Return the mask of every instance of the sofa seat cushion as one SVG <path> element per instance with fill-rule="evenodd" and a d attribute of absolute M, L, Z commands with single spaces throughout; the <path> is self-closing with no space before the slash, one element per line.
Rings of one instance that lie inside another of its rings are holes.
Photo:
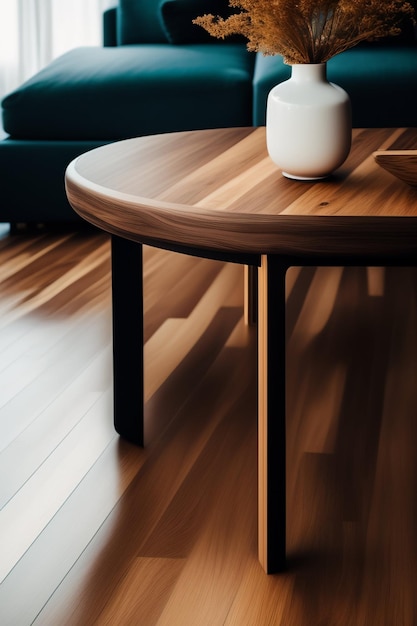
<path fill-rule="evenodd" d="M 52 140 L 75 139 L 111 140 L 156 133 L 203 128 L 250 125 L 252 120 L 252 76 L 254 55 L 248 53 L 243 44 L 219 44 L 176 46 L 165 44 L 148 44 L 110 48 L 77 48 L 61 56 L 3 100 L 3 122 L 6 132 L 14 138 Z"/>
<path fill-rule="evenodd" d="M 382 127 L 413 126 L 417 125 L 417 45 L 394 46 L 381 44 L 377 46 L 364 46 L 353 48 L 334 57 L 328 62 L 327 73 L 328 79 L 346 90 L 352 102 L 353 127 Z M 256 60 L 254 75 L 254 125 L 265 125 L 267 96 L 272 87 L 291 76 L 291 68 L 283 63 L 282 57 L 265 57 L 258 53 Z"/>

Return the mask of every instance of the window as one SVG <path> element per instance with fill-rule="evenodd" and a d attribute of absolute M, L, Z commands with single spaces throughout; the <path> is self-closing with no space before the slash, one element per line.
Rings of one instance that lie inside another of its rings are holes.
<path fill-rule="evenodd" d="M 83 45 L 100 45 L 102 40 L 102 11 L 109 7 L 116 4 L 115 0 L 0 0 L 0 98 L 40 69 L 57 56 L 72 48 Z"/>

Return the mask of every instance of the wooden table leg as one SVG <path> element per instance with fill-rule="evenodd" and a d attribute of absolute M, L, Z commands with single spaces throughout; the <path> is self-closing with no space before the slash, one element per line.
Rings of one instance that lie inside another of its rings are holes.
<path fill-rule="evenodd" d="M 271 255 L 264 255 L 259 270 L 259 315 L 258 319 L 259 333 L 259 371 L 258 444 L 259 448 L 258 461 L 259 498 L 258 505 L 259 526 L 258 531 L 258 540 L 259 560 L 267 574 L 284 570 L 286 562 L 286 467 L 285 352 L 285 277 L 287 268 L 278 257 Z"/>
<path fill-rule="evenodd" d="M 113 318 L 113 371 L 114 393 L 114 425 L 116 430 L 121 436 L 138 445 L 144 444 L 143 426 L 144 402 L 143 371 L 143 310 L 142 245 L 116 236 L 112 236 L 112 296 Z"/>

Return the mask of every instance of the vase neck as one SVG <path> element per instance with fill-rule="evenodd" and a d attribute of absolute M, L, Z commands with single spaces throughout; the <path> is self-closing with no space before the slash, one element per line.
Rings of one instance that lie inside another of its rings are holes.
<path fill-rule="evenodd" d="M 298 82 L 323 81 L 327 80 L 326 76 L 326 72 L 327 68 L 326 63 L 321 63 L 319 64 L 296 64 L 292 65 L 291 78 Z"/>

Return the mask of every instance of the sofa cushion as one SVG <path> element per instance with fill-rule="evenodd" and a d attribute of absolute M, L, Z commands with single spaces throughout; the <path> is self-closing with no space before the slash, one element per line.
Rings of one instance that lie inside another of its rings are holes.
<path fill-rule="evenodd" d="M 75 49 L 61 56 L 3 100 L 4 129 L 14 138 L 53 140 L 74 139 L 110 140 L 155 133 L 202 128 L 250 125 L 252 118 L 252 76 L 254 55 L 248 53 L 243 44 L 217 44 L 174 46 L 167 44 L 148 44 L 110 48 L 88 47 Z"/>
<path fill-rule="evenodd" d="M 117 10 L 117 41 L 118 45 L 141 43 L 159 43 L 167 41 L 165 33 L 161 24 L 159 6 L 161 0 L 119 0 Z"/>
<path fill-rule="evenodd" d="M 353 127 L 376 127 L 415 126 L 417 122 L 417 47 L 412 44 L 408 46 L 373 46 L 355 47 L 334 57 L 328 62 L 327 73 L 328 79 L 345 89 L 351 98 Z M 265 57 L 258 53 L 256 59 L 254 75 L 254 125 L 265 125 L 265 117 L 267 96 L 272 87 L 291 76 L 291 67 L 283 63 L 282 57 Z"/>
<path fill-rule="evenodd" d="M 255 63 L 253 85 L 253 111 L 254 125 L 259 126 L 265 125 L 266 121 L 266 103 L 269 92 L 274 86 L 290 78 L 291 74 L 291 67 L 284 63 L 281 56 L 265 56 L 261 53 L 257 53 Z"/>
<path fill-rule="evenodd" d="M 353 125 L 357 127 L 390 127 L 415 126 L 417 121 L 417 47 L 412 44 L 400 46 L 357 47 L 338 55 L 328 62 L 328 79 L 345 89 L 351 98 Z"/>
<path fill-rule="evenodd" d="M 162 0 L 160 7 L 161 17 L 162 24 L 168 41 L 173 44 L 200 43 L 209 43 L 218 42 L 218 40 L 210 35 L 207 31 L 200 26 L 193 24 L 193 20 L 198 16 L 208 13 L 221 16 L 225 18 L 237 11 L 229 7 L 228 0 Z M 232 41 L 245 41 L 243 37 L 228 37 L 225 41 L 229 43 Z"/>

